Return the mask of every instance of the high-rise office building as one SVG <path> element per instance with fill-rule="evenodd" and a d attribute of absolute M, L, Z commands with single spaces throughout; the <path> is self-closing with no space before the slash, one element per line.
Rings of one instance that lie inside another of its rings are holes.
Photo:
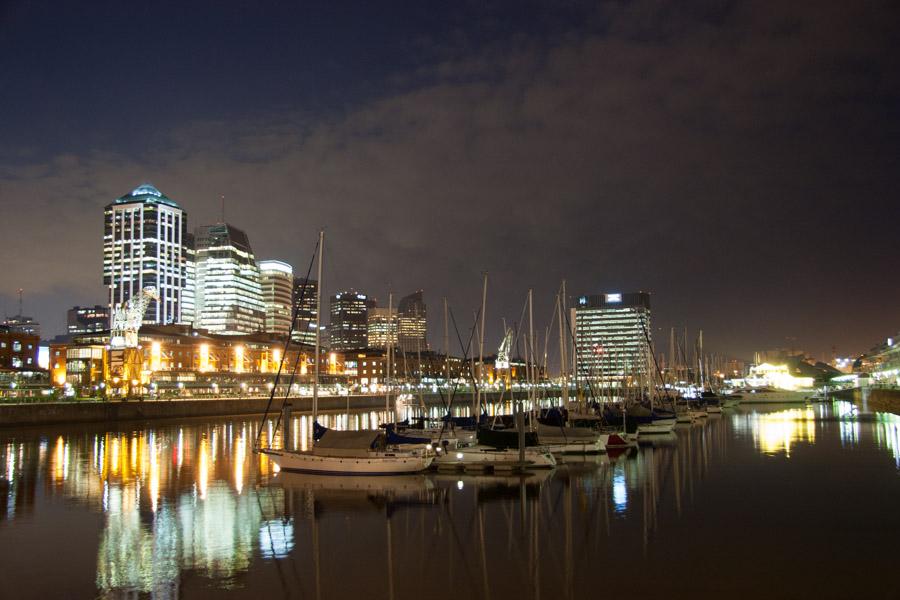
<path fill-rule="evenodd" d="M 96 305 L 92 307 L 87 307 L 75 306 L 67 311 L 67 333 L 71 335 L 89 333 L 109 329 L 110 321 L 109 308 L 101 305 Z"/>
<path fill-rule="evenodd" d="M 417 352 L 427 350 L 427 330 L 426 307 L 421 289 L 400 299 L 397 310 L 398 318 L 398 344 L 403 352 Z"/>
<path fill-rule="evenodd" d="M 292 339 L 300 344 L 315 345 L 315 330 L 318 311 L 317 303 L 318 281 L 295 276 L 293 286 L 293 301 L 296 318 Z M 324 341 L 321 335 L 319 340 Z"/>
<path fill-rule="evenodd" d="M 176 202 L 164 195 L 152 185 L 144 184 L 106 206 L 104 212 L 104 262 L 103 281 L 108 290 L 110 309 L 124 303 L 147 287 L 156 287 L 160 301 L 152 300 L 145 311 L 144 323 L 163 324 L 182 322 L 182 305 L 187 273 L 184 245 L 187 228 L 187 215 Z"/>
<path fill-rule="evenodd" d="M 368 343 L 367 336 L 368 324 L 367 314 L 371 303 L 366 295 L 351 290 L 340 292 L 331 296 L 330 317 L 330 345 L 333 350 L 351 350 L 367 348 Z"/>
<path fill-rule="evenodd" d="M 259 262 L 262 292 L 266 310 L 265 331 L 286 337 L 290 330 L 293 311 L 293 284 L 294 280 L 292 266 L 282 261 L 274 260 L 265 260 Z"/>
<path fill-rule="evenodd" d="M 252 333 L 264 330 L 266 313 L 260 282 L 260 272 L 247 236 L 243 231 L 224 223 L 202 226 L 195 230 L 196 302 L 195 326 L 215 333 L 230 334 Z"/>
<path fill-rule="evenodd" d="M 572 311 L 571 324 L 575 341 L 575 358 L 579 376 L 616 382 L 624 377 L 645 376 L 648 372 L 648 365 L 652 358 L 650 354 L 650 294 L 643 292 L 631 293 L 611 293 L 578 297 Z"/>
<path fill-rule="evenodd" d="M 397 309 L 393 308 L 369 308 L 367 315 L 367 342 L 369 348 L 386 348 L 390 345 L 396 348 L 398 341 L 398 316 Z"/>

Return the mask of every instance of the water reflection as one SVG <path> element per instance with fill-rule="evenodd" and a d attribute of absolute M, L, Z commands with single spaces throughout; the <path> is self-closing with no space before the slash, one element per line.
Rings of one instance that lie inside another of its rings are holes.
<path fill-rule="evenodd" d="M 900 417 L 890 413 L 879 413 L 877 423 L 875 429 L 875 434 L 878 446 L 886 449 L 890 451 L 892 455 L 897 469 L 900 469 Z"/>
<path fill-rule="evenodd" d="M 816 435 L 816 415 L 812 406 L 803 408 L 792 408 L 770 412 L 761 412 L 739 413 L 733 416 L 735 429 L 739 431 L 750 431 L 755 445 L 761 452 L 771 455 L 777 455 L 781 454 L 790 458 L 792 447 L 798 443 L 815 443 Z"/>
<path fill-rule="evenodd" d="M 52 506 L 59 503 L 101 517 L 96 539 L 83 545 L 96 553 L 95 587 L 102 597 L 138 592 L 165 599 L 188 595 L 185 586 L 209 585 L 236 595 L 261 596 L 260 584 L 273 595 L 417 597 L 427 581 L 430 596 L 441 598 L 474 597 L 574 597 L 590 587 L 596 564 L 624 556 L 650 556 L 654 545 L 677 548 L 677 522 L 701 523 L 719 510 L 708 498 L 719 491 L 730 464 L 763 453 L 792 457 L 798 444 L 814 445 L 830 438 L 838 449 L 872 447 L 889 453 L 900 470 L 900 417 L 881 415 L 872 423 L 859 422 L 853 409 L 836 403 L 833 409 L 828 405 L 761 412 L 749 411 L 678 428 L 676 436 L 630 452 L 566 461 L 555 470 L 526 475 L 433 474 L 402 477 L 318 477 L 276 472 L 273 464 L 251 451 L 261 427 L 254 420 L 228 419 L 206 423 L 191 422 L 121 431 L 75 428 L 51 435 L 7 432 L 0 443 L 0 561 L 15 549 L 5 536 L 27 522 L 47 523 L 36 530 L 34 544 L 50 544 L 67 525 L 53 520 Z M 384 420 L 384 412 L 323 415 L 328 427 L 366 428 Z M 311 423 L 308 415 L 294 414 L 292 446 L 305 447 Z M 272 421 L 262 425 L 260 438 L 281 444 Z M 349 563 L 359 578 L 343 577 Z"/>

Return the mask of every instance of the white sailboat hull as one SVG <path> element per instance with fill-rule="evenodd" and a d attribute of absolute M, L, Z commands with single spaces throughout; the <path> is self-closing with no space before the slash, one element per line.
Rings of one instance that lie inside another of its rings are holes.
<path fill-rule="evenodd" d="M 362 456 L 333 456 L 321 455 L 309 452 L 298 452 L 266 449 L 260 451 L 276 463 L 281 470 L 305 473 L 353 475 L 390 475 L 422 472 L 429 468 L 434 460 L 433 456 L 415 453 L 393 452 L 369 452 Z"/>
<path fill-rule="evenodd" d="M 576 455 L 601 454 L 606 451 L 605 445 L 598 439 L 594 440 L 581 440 L 577 441 L 569 440 L 564 440 L 542 439 L 541 441 L 552 455 Z"/>

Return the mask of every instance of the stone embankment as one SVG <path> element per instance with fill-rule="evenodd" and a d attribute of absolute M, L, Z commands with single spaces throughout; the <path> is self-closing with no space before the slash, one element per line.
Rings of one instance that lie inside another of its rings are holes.
<path fill-rule="evenodd" d="M 842 391 L 835 394 L 835 396 L 854 402 L 855 405 L 863 409 L 873 412 L 889 412 L 900 415 L 900 389 L 870 387 L 861 389 L 857 388 Z"/>
<path fill-rule="evenodd" d="M 215 417 L 224 416 L 262 414 L 267 409 L 268 397 L 169 400 L 136 400 L 108 402 L 102 401 L 55 402 L 26 404 L 0 404 L 0 427 L 10 427 L 51 424 L 134 421 L 141 421 L 171 418 Z M 318 405 L 320 411 L 367 410 L 384 410 L 386 398 L 382 395 L 362 395 L 358 396 L 321 396 Z M 294 412 L 310 412 L 312 407 L 312 398 L 308 397 L 290 398 Z M 445 400 L 439 394 L 427 394 L 422 398 L 427 406 L 441 406 Z M 454 406 L 468 406 L 471 401 L 469 394 L 455 396 Z M 484 394 L 484 402 L 496 402 L 500 397 L 499 393 Z M 276 398 L 272 404 L 272 410 L 281 410 L 282 398 Z M 502 399 L 509 400 L 508 391 Z M 394 396 L 390 403 L 394 406 Z M 411 403 L 419 402 L 415 398 Z"/>
<path fill-rule="evenodd" d="M 124 402 L 65 402 L 22 404 L 0 404 L 0 427 L 24 426 L 29 425 L 153 420 L 167 418 L 182 418 L 261 414 L 265 411 L 269 398 L 222 398 L 217 399 L 163 400 L 132 400 Z M 351 409 L 384 409 L 384 396 L 349 396 Z M 341 396 L 319 398 L 319 409 L 325 411 L 346 409 L 349 397 Z M 311 411 L 311 398 L 291 398 L 294 411 Z M 271 404 L 275 410 L 280 410 L 282 399 L 277 399 Z"/>

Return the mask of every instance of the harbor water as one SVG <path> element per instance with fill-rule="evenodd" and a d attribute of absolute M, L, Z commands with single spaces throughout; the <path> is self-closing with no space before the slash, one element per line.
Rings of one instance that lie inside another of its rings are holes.
<path fill-rule="evenodd" d="M 249 417 L 163 421 L 142 425 L 88 425 L 0 430 L 0 598 L 295 598 L 426 599 L 495 598 L 525 599 L 626 598 L 900 598 L 900 581 L 895 575 L 900 514 L 900 417 L 885 413 L 859 415 L 852 404 L 840 401 L 805 405 L 744 406 L 677 429 L 675 434 L 621 455 L 567 458 L 554 470 L 522 475 L 435 473 L 398 477 L 330 477 L 283 473 L 253 449 L 256 438 L 281 443 L 272 423 Z M 385 420 L 383 413 L 326 414 L 326 425 L 343 428 L 372 427 Z M 295 413 L 292 423 L 297 445 L 303 447 L 310 416 Z"/>

